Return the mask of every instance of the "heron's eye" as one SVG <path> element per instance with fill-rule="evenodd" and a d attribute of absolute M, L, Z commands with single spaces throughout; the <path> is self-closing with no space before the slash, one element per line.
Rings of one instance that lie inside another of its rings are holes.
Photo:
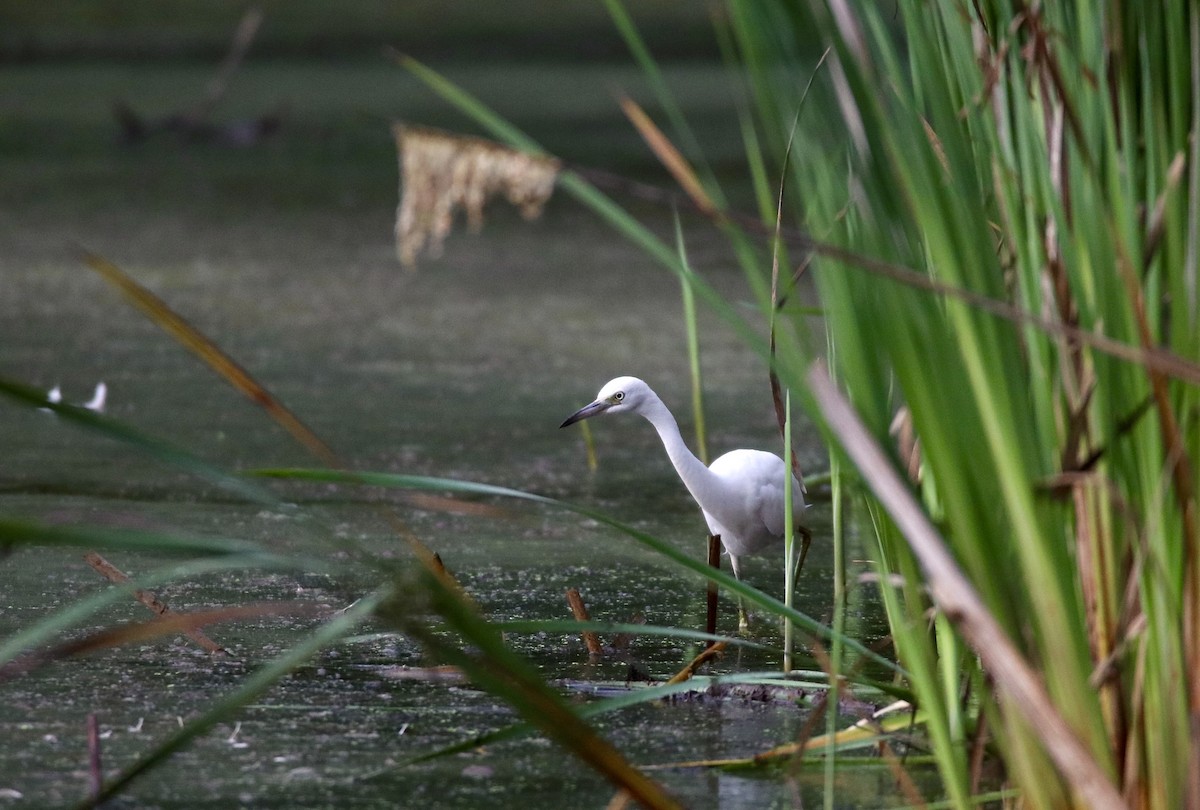
<path fill-rule="evenodd" d="M 622 401 L 625 397 L 624 392 L 618 391 L 612 397 L 613 401 L 618 403 Z"/>

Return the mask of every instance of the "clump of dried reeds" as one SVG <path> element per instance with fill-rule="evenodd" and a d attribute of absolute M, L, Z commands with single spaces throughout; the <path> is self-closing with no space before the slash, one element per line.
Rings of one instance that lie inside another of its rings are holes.
<path fill-rule="evenodd" d="M 560 169 L 560 163 L 553 159 L 517 151 L 487 140 L 457 135 L 432 129 L 397 124 L 393 126 L 400 166 L 400 197 L 395 228 L 398 259 L 404 266 L 414 267 L 421 252 L 439 255 L 446 236 L 450 233 L 456 211 L 465 210 L 469 228 L 476 232 L 482 227 L 484 206 L 494 197 L 501 194 L 528 219 L 538 218 L 552 192 Z"/>

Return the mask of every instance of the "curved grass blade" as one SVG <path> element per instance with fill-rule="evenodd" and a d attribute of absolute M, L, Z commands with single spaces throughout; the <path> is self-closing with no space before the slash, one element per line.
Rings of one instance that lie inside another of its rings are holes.
<path fill-rule="evenodd" d="M 240 393 L 259 406 L 277 423 L 327 465 L 343 468 L 348 467 L 328 445 L 301 421 L 297 416 L 214 342 L 173 311 L 166 303 L 132 279 L 117 266 L 96 254 L 84 252 L 84 262 L 122 292 L 157 325 L 200 358 Z M 425 564 L 431 565 L 434 555 L 394 512 L 385 508 L 384 513 L 394 530 L 409 543 Z M 452 503 L 439 504 L 436 499 L 430 499 L 421 507 L 433 509 L 441 506 L 452 512 L 456 505 Z"/>
<path fill-rule="evenodd" d="M 278 559 L 255 543 L 234 538 L 213 538 L 172 534 L 146 530 L 83 526 L 54 526 L 27 520 L 0 518 L 0 545 L 48 545 L 93 548 L 99 547 L 132 551 L 151 551 L 156 553 L 219 556 L 235 555 L 244 559 Z"/>
<path fill-rule="evenodd" d="M 677 808 L 681 806 L 656 782 L 631 765 L 615 747 L 584 722 L 544 680 L 535 667 L 508 647 L 499 631 L 480 616 L 471 604 L 462 598 L 452 584 L 422 568 L 415 588 L 396 587 L 394 600 L 381 606 L 377 616 L 419 640 L 435 659 L 458 667 L 476 684 L 504 700 L 528 721 L 535 724 L 551 738 L 647 808 Z M 443 633 L 432 630 L 404 598 L 412 593 L 418 593 L 429 602 L 421 606 L 438 614 L 460 638 L 451 640 Z"/>
<path fill-rule="evenodd" d="M 266 411 L 269 415 L 326 464 L 340 466 L 332 449 L 311 430 L 290 410 L 213 341 L 176 313 L 161 299 L 132 279 L 113 263 L 96 254 L 85 251 L 83 257 L 85 263 L 121 292 L 157 325 L 200 358 L 239 392 Z"/>
<path fill-rule="evenodd" d="M 706 192 L 695 172 L 681 153 L 641 107 L 632 99 L 627 96 L 623 96 L 618 100 L 623 112 L 658 159 L 701 212 L 710 217 L 720 217 L 720 211 Z"/>
<path fill-rule="evenodd" d="M 240 687 L 218 701 L 207 711 L 189 723 L 109 783 L 95 796 L 91 797 L 80 804 L 80 808 L 94 808 L 115 797 L 132 783 L 217 724 L 231 716 L 255 699 L 281 678 L 293 671 L 313 655 L 351 632 L 373 612 L 389 593 L 385 588 L 365 597 L 315 630 L 297 645 L 247 677 Z"/>
<path fill-rule="evenodd" d="M 818 638 L 831 639 L 832 629 L 801 612 L 787 607 L 783 602 L 741 582 L 725 572 L 711 568 L 706 562 L 695 559 L 657 538 L 619 521 L 600 511 L 543 496 L 494 485 L 433 477 L 359 471 L 347 472 L 337 470 L 288 468 L 254 470 L 249 473 L 270 478 L 331 483 L 355 484 L 408 489 L 447 491 L 519 499 L 564 510 L 588 517 L 618 530 L 682 567 L 714 582 L 775 615 L 788 618 L 798 627 Z M 847 648 L 893 672 L 903 672 L 896 663 L 870 649 L 856 640 L 845 636 L 842 640 Z"/>
<path fill-rule="evenodd" d="M 700 161 L 706 176 L 711 181 L 710 186 L 718 196 L 716 207 L 724 207 L 724 200 L 720 198 L 720 189 L 712 175 L 711 168 L 704 163 L 704 155 L 696 136 L 644 40 L 622 3 L 617 0 L 605 0 L 605 5 L 616 28 L 652 89 L 656 98 L 666 115 L 678 139 L 682 140 L 687 150 L 695 160 Z"/>
<path fill-rule="evenodd" d="M 692 411 L 696 440 L 697 456 L 705 465 L 709 463 L 704 405 L 702 372 L 700 356 L 699 332 L 692 281 L 696 277 L 688 259 L 680 221 L 677 212 L 674 219 L 675 242 L 680 263 L 685 272 L 680 278 L 691 386 Z"/>
<path fill-rule="evenodd" d="M 141 432 L 115 419 L 75 405 L 52 402 L 38 389 L 0 376 L 0 394 L 30 406 L 49 410 L 66 421 L 132 447 L 164 463 L 183 470 L 253 502 L 278 506 L 282 503 L 273 492 L 253 481 L 231 474 L 164 440 Z"/>

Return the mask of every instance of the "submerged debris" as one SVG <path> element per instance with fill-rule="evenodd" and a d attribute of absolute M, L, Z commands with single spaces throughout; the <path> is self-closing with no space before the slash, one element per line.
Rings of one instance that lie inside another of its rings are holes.
<path fill-rule="evenodd" d="M 423 667 L 415 667 L 398 665 L 383 668 L 378 672 L 382 677 L 395 680 L 418 681 L 433 683 L 465 683 L 469 680 L 464 672 L 457 667 L 450 665 Z"/>
<path fill-rule="evenodd" d="M 716 681 L 705 677 L 695 678 L 695 688 L 662 697 L 663 702 L 669 704 L 692 704 L 740 702 L 800 705 L 811 701 L 821 690 L 798 684 L 794 686 L 778 683 Z M 552 682 L 573 693 L 591 697 L 610 698 L 629 694 L 643 688 L 631 682 L 610 682 L 567 679 Z M 865 711 L 873 710 L 874 706 L 860 701 L 842 700 L 839 704 L 839 711 L 860 715 Z"/>
<path fill-rule="evenodd" d="M 254 118 L 215 123 L 209 120 L 212 112 L 225 96 L 230 83 L 240 67 L 264 19 L 262 9 L 250 8 L 244 14 L 234 33 L 230 47 L 216 74 L 208 82 L 204 96 L 188 107 L 157 118 L 140 115 L 129 102 L 118 100 L 112 104 L 113 115 L 119 129 L 119 142 L 128 146 L 138 145 L 161 133 L 173 135 L 185 142 L 205 142 L 234 147 L 248 147 L 256 145 L 277 133 L 283 124 L 286 110 L 284 106 Z"/>
<path fill-rule="evenodd" d="M 702 703 L 710 700 L 727 701 L 736 700 L 751 703 L 779 703 L 796 704 L 807 700 L 811 695 L 812 689 L 798 686 L 794 687 L 757 683 L 713 682 L 696 689 L 669 696 L 666 700 L 671 703 Z"/>
<path fill-rule="evenodd" d="M 483 139 L 466 137 L 431 129 L 395 124 L 393 128 L 400 163 L 401 193 L 395 228 L 398 259 L 406 267 L 414 267 L 418 256 L 425 250 L 435 256 L 439 255 L 445 238 L 451 230 L 455 213 L 464 208 L 471 231 L 478 231 L 482 226 L 484 205 L 500 193 L 528 219 L 537 219 L 551 194 L 561 165 L 555 159 L 523 153 Z"/>

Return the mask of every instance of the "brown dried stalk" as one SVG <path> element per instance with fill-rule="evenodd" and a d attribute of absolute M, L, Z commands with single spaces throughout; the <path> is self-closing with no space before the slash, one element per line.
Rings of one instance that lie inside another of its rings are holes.
<path fill-rule="evenodd" d="M 127 583 L 131 578 L 94 551 L 85 554 L 84 559 L 93 569 L 114 583 Z M 133 597 L 157 615 L 164 616 L 172 613 L 169 606 L 150 591 L 139 589 L 134 591 Z M 183 631 L 186 636 L 209 653 L 216 654 L 225 654 L 226 650 L 212 640 L 198 628 L 188 628 Z"/>
<path fill-rule="evenodd" d="M 567 588 L 566 597 L 569 605 L 576 620 L 582 622 L 590 622 L 590 616 L 579 592 L 575 587 Z M 585 630 L 580 633 L 591 656 L 598 656 L 602 654 L 603 648 L 598 636 L 593 631 Z"/>
<path fill-rule="evenodd" d="M 722 641 L 706 648 L 666 682 L 668 685 L 681 683 L 691 678 L 704 664 L 721 655 L 728 644 Z"/>
<path fill-rule="evenodd" d="M 694 170 L 680 152 L 636 102 L 626 96 L 621 96 L 620 103 L 622 110 L 657 157 L 700 212 L 719 221 L 723 220 L 723 215 L 704 189 Z"/>

